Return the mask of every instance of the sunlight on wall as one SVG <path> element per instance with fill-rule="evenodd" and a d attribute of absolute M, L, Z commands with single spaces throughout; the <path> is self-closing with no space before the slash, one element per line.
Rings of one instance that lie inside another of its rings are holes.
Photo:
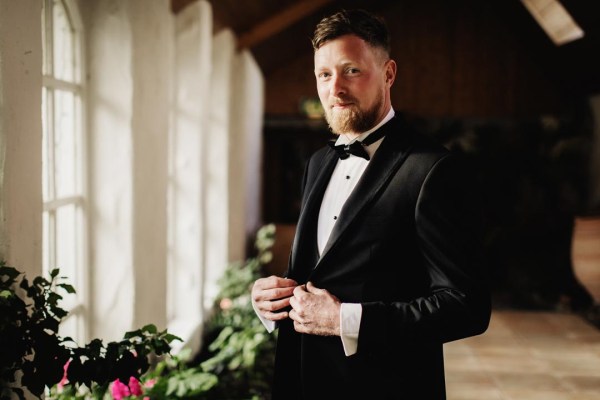
<path fill-rule="evenodd" d="M 203 240 L 205 221 L 204 191 L 206 188 L 201 178 L 205 170 L 204 159 L 209 101 L 208 91 L 210 86 L 212 43 L 212 13 L 209 4 L 203 1 L 198 1 L 177 14 L 175 24 L 174 105 L 173 112 L 173 128 L 170 139 L 170 152 L 171 156 L 169 186 L 168 311 L 168 327 L 189 342 L 191 347 L 197 347 L 199 343 L 199 330 L 204 316 L 202 304 L 203 294 L 203 279 L 201 266 L 204 265 L 204 244 Z"/>
<path fill-rule="evenodd" d="M 42 126 L 41 110 L 42 62 L 40 2 L 33 0 L 25 0 L 20 2 L 6 1 L 0 2 L 0 104 L 0 215 L 1 219 L 0 242 L 0 256 L 10 264 L 33 276 L 42 274 L 42 207 L 41 176 L 41 148 Z"/>
<path fill-rule="evenodd" d="M 228 158 L 229 148 L 235 144 L 231 142 L 229 133 L 231 129 L 231 111 L 233 93 L 232 84 L 233 69 L 234 55 L 236 44 L 234 34 L 229 30 L 225 29 L 217 33 L 213 39 L 211 86 L 208 95 L 211 100 L 209 109 L 207 138 L 206 142 L 207 146 L 204 182 L 208 189 L 205 193 L 206 197 L 206 224 L 207 230 L 205 239 L 206 265 L 204 277 L 206 290 L 204 298 L 204 306 L 207 311 L 212 305 L 212 301 L 218 292 L 217 281 L 222 274 L 228 262 L 228 244 L 226 239 L 228 234 L 229 224 L 229 201 L 233 194 L 228 189 L 228 177 L 230 173 Z"/>
<path fill-rule="evenodd" d="M 133 145 L 131 128 L 133 87 L 132 66 L 132 46 L 131 27 L 126 7 L 113 8 L 111 1 L 95 1 L 90 4 L 93 22 L 90 26 L 87 50 L 89 62 L 88 103 L 89 140 L 91 161 L 90 174 L 90 198 L 91 278 L 93 314 L 91 321 L 91 336 L 115 340 L 132 327 L 134 311 L 134 295 L 135 285 L 132 264 L 132 200 L 133 193 L 132 170 Z"/>
<path fill-rule="evenodd" d="M 84 311 L 90 319 L 89 338 L 117 341 L 127 331 L 152 323 L 184 338 L 193 350 L 200 345 L 203 322 L 217 292 L 217 282 L 230 261 L 244 261 L 247 241 L 255 233 L 261 219 L 259 208 L 264 86 L 263 75 L 249 52 L 237 53 L 235 35 L 226 30 L 213 37 L 212 10 L 209 1 L 197 0 L 175 16 L 170 10 L 170 0 L 116 2 L 111 0 L 79 1 L 85 35 L 87 146 L 89 231 L 90 308 Z M 38 0 L 25 0 L 17 2 L 0 2 L 0 60 L 14 60 L 0 63 L 0 162 L 0 210 L 4 223 L 0 231 L 0 255 L 32 276 L 42 273 L 41 95 L 42 90 L 40 4 Z"/>

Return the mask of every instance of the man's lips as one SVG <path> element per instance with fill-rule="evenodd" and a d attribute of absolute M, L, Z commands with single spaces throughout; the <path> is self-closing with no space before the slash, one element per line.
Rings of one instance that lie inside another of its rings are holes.
<path fill-rule="evenodd" d="M 331 108 L 345 108 L 350 106 L 354 104 L 355 103 L 350 102 L 346 102 L 344 103 L 335 103 L 331 105 Z"/>

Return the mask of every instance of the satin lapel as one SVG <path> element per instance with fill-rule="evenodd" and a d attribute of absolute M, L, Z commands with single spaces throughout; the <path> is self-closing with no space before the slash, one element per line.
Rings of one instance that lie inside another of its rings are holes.
<path fill-rule="evenodd" d="M 310 253 L 311 248 L 307 250 L 305 246 L 317 246 L 317 228 L 319 212 L 323 197 L 331 176 L 339 159 L 334 150 L 328 149 L 320 162 L 321 165 L 316 169 L 320 173 L 314 178 L 314 182 L 310 187 L 304 188 L 307 190 L 306 199 L 303 205 L 301 213 L 298 219 L 295 235 L 292 248 L 291 261 L 291 266 L 295 268 L 303 263 L 298 262 L 298 254 Z M 309 182 L 313 179 L 309 176 Z"/>
<path fill-rule="evenodd" d="M 384 127 L 390 130 L 385 137 L 352 193 L 347 200 L 331 233 L 330 237 L 317 266 L 328 256 L 330 250 L 334 248 L 345 231 L 354 220 L 372 201 L 380 190 L 384 189 L 394 173 L 398 170 L 410 152 L 411 136 L 410 132 L 406 131 L 398 120 L 393 120 Z"/>

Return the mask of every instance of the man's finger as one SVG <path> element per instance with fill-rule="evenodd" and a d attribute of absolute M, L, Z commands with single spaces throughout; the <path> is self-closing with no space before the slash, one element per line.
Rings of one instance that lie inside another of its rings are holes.
<path fill-rule="evenodd" d="M 302 294 L 302 293 L 306 293 L 307 291 L 306 285 L 298 285 L 294 290 L 293 292 L 294 296 L 298 296 Z"/>
<path fill-rule="evenodd" d="M 316 287 L 311 281 L 307 282 L 306 287 L 307 292 L 314 293 L 315 293 L 322 290 L 322 289 Z"/>

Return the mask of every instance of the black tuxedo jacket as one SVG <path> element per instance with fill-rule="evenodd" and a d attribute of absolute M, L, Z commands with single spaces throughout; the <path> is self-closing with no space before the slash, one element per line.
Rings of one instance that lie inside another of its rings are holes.
<path fill-rule="evenodd" d="M 325 147 L 316 152 L 307 163 L 303 184 L 302 206 L 290 255 L 287 276 L 301 283 L 311 281 L 318 287 L 326 289 L 343 302 L 361 303 L 363 307 L 357 354 L 345 356 L 340 337 L 326 337 L 296 333 L 290 318 L 279 324 L 272 400 L 309 399 L 370 399 L 445 400 L 443 343 L 483 333 L 487 329 L 491 311 L 489 294 L 482 257 L 482 216 L 479 190 L 473 173 L 459 156 L 414 131 L 399 117 L 395 117 L 380 128 L 386 130 L 386 136 L 342 209 L 323 253 L 319 256 L 317 246 L 317 227 L 319 210 L 325 190 L 338 159 L 332 148 Z"/>

